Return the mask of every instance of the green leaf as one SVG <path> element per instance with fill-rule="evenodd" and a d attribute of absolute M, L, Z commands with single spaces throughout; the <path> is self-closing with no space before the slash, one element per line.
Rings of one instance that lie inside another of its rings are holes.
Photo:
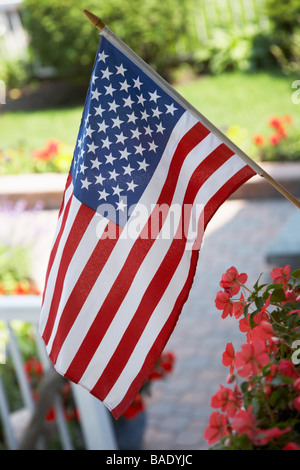
<path fill-rule="evenodd" d="M 273 283 L 275 284 L 270 284 L 266 289 L 266 291 L 274 290 L 275 289 L 284 287 L 283 286 L 283 284 L 281 283 Z"/>
<path fill-rule="evenodd" d="M 300 278 L 300 268 L 295 270 L 291 273 L 291 276 L 295 278 L 295 279 Z"/>
<path fill-rule="evenodd" d="M 271 296 L 271 302 L 281 302 L 285 300 L 286 300 L 285 293 L 283 289 L 281 288 L 277 288 L 279 289 L 275 289 Z"/>

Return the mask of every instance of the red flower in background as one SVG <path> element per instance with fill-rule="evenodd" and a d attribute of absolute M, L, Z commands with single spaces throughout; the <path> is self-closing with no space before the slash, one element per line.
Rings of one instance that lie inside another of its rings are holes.
<path fill-rule="evenodd" d="M 60 145 L 61 145 L 59 141 L 53 138 L 52 138 L 48 140 L 43 148 L 35 150 L 32 154 L 34 158 L 40 159 L 45 161 L 49 161 L 57 155 L 59 150 Z"/>
<path fill-rule="evenodd" d="M 269 362 L 269 357 L 266 351 L 266 345 L 264 341 L 259 339 L 252 343 L 248 344 L 243 344 L 241 347 L 241 351 L 236 353 L 235 366 L 239 369 L 237 373 L 243 377 L 249 377 L 251 374 L 254 375 L 260 372 L 263 366 L 267 365 Z"/>
<path fill-rule="evenodd" d="M 290 265 L 286 265 L 281 268 L 277 267 L 272 270 L 270 274 L 273 280 L 273 283 L 282 283 L 284 287 L 287 287 L 287 283 L 290 277 L 290 273 L 291 269 Z"/>
<path fill-rule="evenodd" d="M 226 348 L 222 356 L 222 364 L 225 366 L 230 366 L 230 373 L 231 375 L 234 371 L 234 370 L 235 350 L 233 346 L 232 342 L 228 343 L 227 342 Z"/>

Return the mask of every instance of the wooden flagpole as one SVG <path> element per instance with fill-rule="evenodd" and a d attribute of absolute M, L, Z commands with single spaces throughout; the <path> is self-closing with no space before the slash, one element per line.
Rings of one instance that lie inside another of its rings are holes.
<path fill-rule="evenodd" d="M 277 181 L 273 178 L 265 171 L 255 162 L 249 157 L 231 141 L 217 128 L 204 117 L 198 110 L 194 109 L 200 120 L 213 132 L 227 145 L 249 165 L 259 176 L 263 177 L 278 191 L 291 202 L 300 210 L 300 202 L 291 194 Z M 97 16 L 85 9 L 83 11 L 84 13 L 92 24 L 95 27 L 101 31 L 105 26 L 102 20 Z"/>

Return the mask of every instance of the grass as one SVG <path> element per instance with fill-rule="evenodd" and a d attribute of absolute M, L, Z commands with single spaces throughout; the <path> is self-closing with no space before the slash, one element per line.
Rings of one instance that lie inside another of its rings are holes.
<path fill-rule="evenodd" d="M 211 76 L 201 77 L 174 85 L 177 90 L 195 107 L 214 124 L 223 130 L 229 126 L 236 125 L 246 129 L 250 135 L 257 133 L 270 133 L 267 123 L 270 116 L 290 114 L 294 122 L 294 126 L 300 127 L 300 119 L 299 106 L 293 104 L 291 99 L 293 91 L 292 86 L 293 79 L 276 73 L 266 72 L 245 74 L 237 72 Z M 48 138 L 54 137 L 69 145 L 75 145 L 83 107 L 83 103 L 82 106 L 72 108 L 25 112 L 21 111 L 3 113 L 0 117 L 0 148 L 13 147 L 21 143 L 33 148 L 42 147 Z"/>

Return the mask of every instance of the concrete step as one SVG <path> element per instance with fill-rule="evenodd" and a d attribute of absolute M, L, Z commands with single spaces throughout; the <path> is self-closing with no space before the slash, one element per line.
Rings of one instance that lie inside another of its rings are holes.
<path fill-rule="evenodd" d="M 56 209 L 60 207 L 67 176 L 66 174 L 44 173 L 46 174 L 32 174 L 6 175 L 0 177 L 0 199 L 6 199 L 15 202 L 20 199 L 25 200 L 28 207 L 32 207 L 38 202 L 42 202 L 45 209 Z M 260 163 L 260 166 L 287 189 L 291 194 L 298 198 L 300 197 L 300 162 L 282 163 L 271 163 Z M 240 187 L 231 197 L 231 199 L 246 199 L 277 198 L 284 198 L 279 192 L 262 177 L 257 175 Z"/>

